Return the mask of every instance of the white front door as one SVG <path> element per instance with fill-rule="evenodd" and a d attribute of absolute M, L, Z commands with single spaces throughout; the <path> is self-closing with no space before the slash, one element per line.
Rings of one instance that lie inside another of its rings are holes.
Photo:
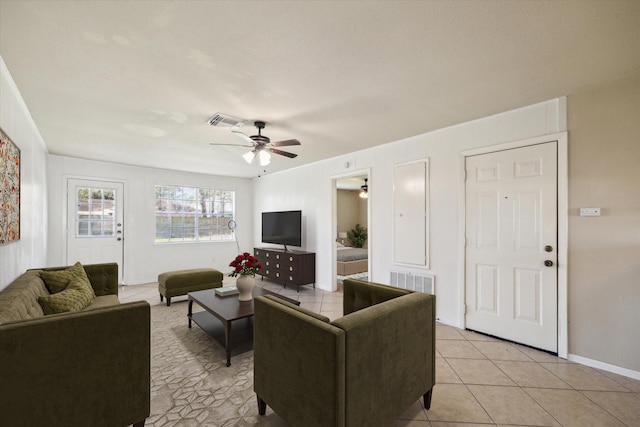
<path fill-rule="evenodd" d="M 466 309 L 465 322 L 467 328 L 557 353 L 557 142 L 548 143 L 468 157 L 466 157 Z"/>
<path fill-rule="evenodd" d="M 74 179 L 67 179 L 67 264 L 71 265 L 79 261 L 84 264 L 117 262 L 119 267 L 119 283 L 123 283 L 124 258 L 123 253 L 124 225 L 123 196 L 123 183 L 119 182 Z"/>

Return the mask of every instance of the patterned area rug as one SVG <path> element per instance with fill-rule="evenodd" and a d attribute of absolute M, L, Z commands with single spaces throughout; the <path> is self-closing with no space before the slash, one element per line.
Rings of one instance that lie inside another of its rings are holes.
<path fill-rule="evenodd" d="M 286 427 L 286 423 L 268 408 L 266 416 L 259 416 L 253 385 L 253 351 L 232 356 L 230 368 L 226 366 L 226 357 L 223 347 L 195 324 L 189 330 L 187 315 L 188 306 L 186 301 L 176 301 L 169 307 L 163 304 L 151 304 L 151 414 L 145 426 L 205 426 L 216 427 L 260 425 Z"/>

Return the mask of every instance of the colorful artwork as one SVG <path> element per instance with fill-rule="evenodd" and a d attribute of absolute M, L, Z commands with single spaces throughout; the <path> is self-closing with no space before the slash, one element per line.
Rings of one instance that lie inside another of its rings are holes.
<path fill-rule="evenodd" d="M 20 150 L 0 128 L 0 245 L 21 239 L 20 238 Z"/>

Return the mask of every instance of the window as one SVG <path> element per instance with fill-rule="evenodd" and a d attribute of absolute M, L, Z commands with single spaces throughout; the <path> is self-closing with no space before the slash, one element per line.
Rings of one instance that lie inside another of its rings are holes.
<path fill-rule="evenodd" d="M 165 185 L 155 185 L 155 191 L 156 207 L 155 211 L 156 223 L 156 232 L 155 241 L 168 243 L 173 242 L 216 241 L 225 241 L 234 239 L 233 231 L 228 227 L 229 221 L 234 218 L 234 191 Z"/>
<path fill-rule="evenodd" d="M 76 237 L 113 237 L 115 234 L 116 190 L 111 188 L 76 187 Z"/>

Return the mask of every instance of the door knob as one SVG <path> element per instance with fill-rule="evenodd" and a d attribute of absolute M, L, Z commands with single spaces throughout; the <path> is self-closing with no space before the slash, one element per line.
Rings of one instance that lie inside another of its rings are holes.
<path fill-rule="evenodd" d="M 552 267 L 554 263 L 552 262 L 554 261 L 549 260 L 545 260 L 544 263 L 545 266 L 548 267 Z"/>
<path fill-rule="evenodd" d="M 118 236 L 117 241 L 121 241 L 123 239 L 119 237 Z"/>
<path fill-rule="evenodd" d="M 552 246 L 548 245 L 546 245 L 544 249 L 546 253 L 547 252 L 552 252 L 553 248 Z"/>

